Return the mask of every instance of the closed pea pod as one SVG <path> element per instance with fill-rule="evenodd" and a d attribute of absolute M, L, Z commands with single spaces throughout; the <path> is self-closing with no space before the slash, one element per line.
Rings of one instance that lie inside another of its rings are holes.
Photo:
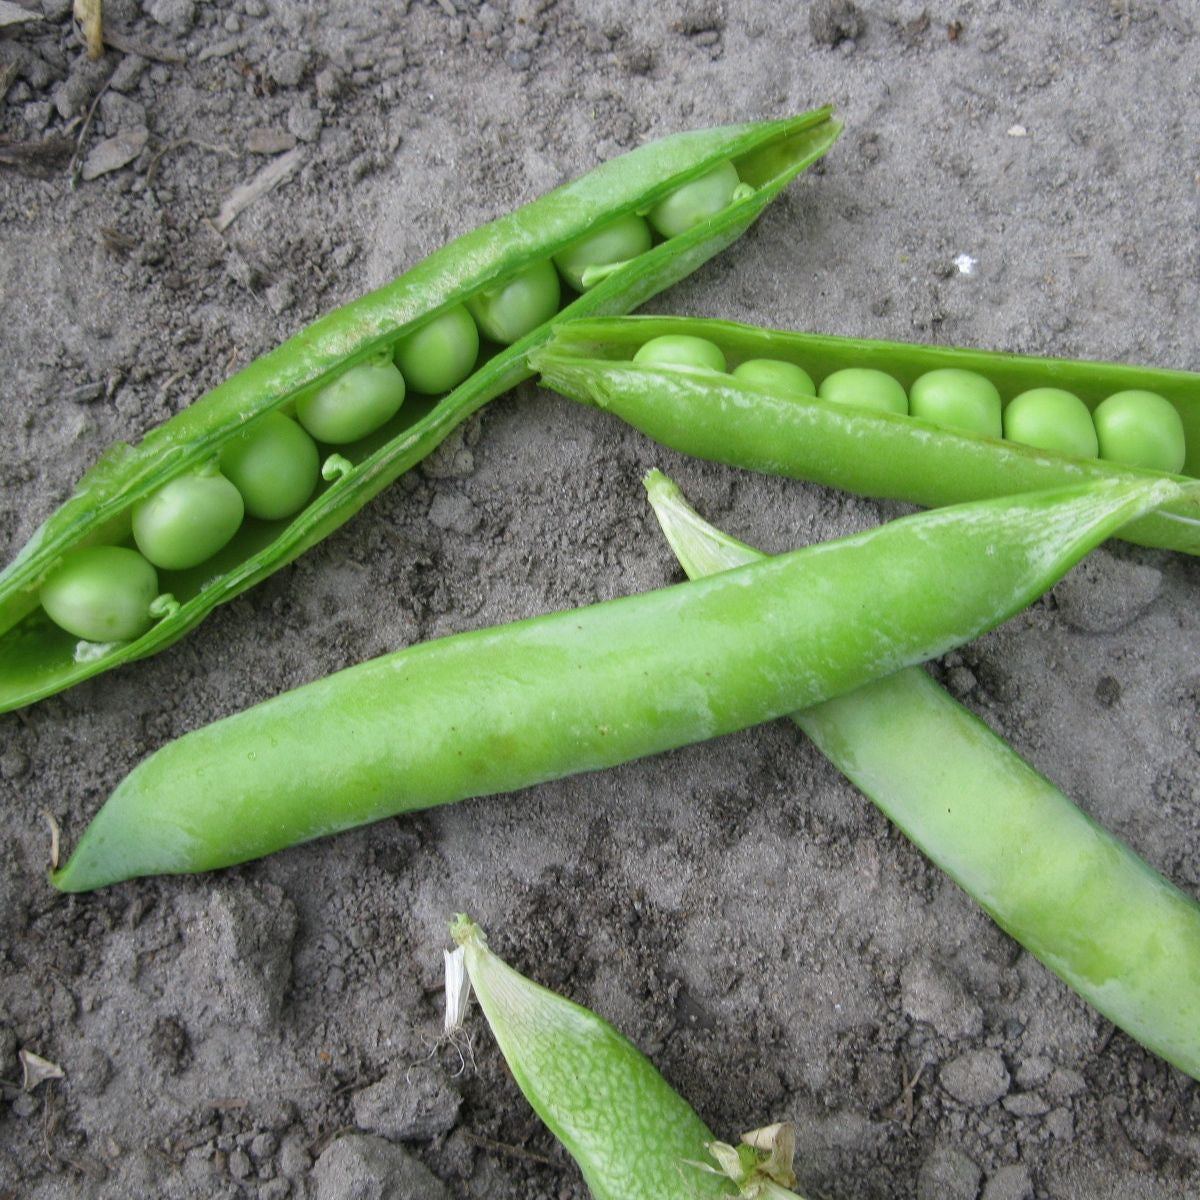
<path fill-rule="evenodd" d="M 917 514 L 874 530 L 692 583 L 421 644 L 345 670 L 184 736 L 147 758 L 114 791 L 53 883 L 78 892 L 139 875 L 206 870 L 245 861 L 303 841 L 405 811 L 516 788 L 661 752 L 771 719 L 945 651 L 994 626 L 1043 592 L 1088 550 L 1130 520 L 1177 495 L 1178 485 L 1167 481 L 1112 481 Z"/>
<path fill-rule="evenodd" d="M 452 1033 L 462 1018 L 457 1002 L 451 1009 L 450 997 L 462 995 L 456 973 L 463 969 L 518 1086 L 534 1109 L 575 1160 L 594 1200 L 668 1200 L 672 1197 L 738 1196 L 802 1200 L 782 1185 L 793 1183 L 789 1138 L 776 1136 L 775 1143 L 789 1146 L 786 1152 L 773 1154 L 752 1148 L 751 1141 L 767 1142 L 749 1134 L 739 1150 L 717 1142 L 701 1118 L 633 1044 L 603 1018 L 521 975 L 490 950 L 481 929 L 465 915 L 458 915 L 450 928 L 458 949 L 447 957 L 448 1026 Z"/>
<path fill-rule="evenodd" d="M 1193 1078 L 1200 1079 L 1200 906 L 1097 824 L 917 666 L 792 715 L 797 725 L 897 826 L 1011 935 L 1109 1020 Z M 694 579 L 761 559 L 761 553 L 711 527 L 690 509 L 670 480 L 655 471 L 646 483 L 659 523 L 689 576 Z"/>
<path fill-rule="evenodd" d="M 626 311 L 670 285 L 737 239 L 787 183 L 830 146 L 840 131 L 826 109 L 789 119 L 683 134 L 641 147 L 440 249 L 390 284 L 329 314 L 254 362 L 145 437 L 136 447 L 117 445 L 81 481 L 71 499 L 49 518 L 0 577 L 0 711 L 26 704 L 114 666 L 162 650 L 222 604 L 280 568 L 335 529 L 400 474 L 421 460 L 470 414 L 529 375 L 524 356 L 562 316 Z M 469 301 L 540 264 L 624 214 L 644 210 L 724 161 L 733 161 L 750 191 L 685 233 L 656 243 L 504 350 L 491 348 L 445 396 L 408 398 L 393 418 L 355 443 L 337 445 L 338 460 L 287 524 L 266 528 L 254 517 L 211 559 L 162 581 L 180 600 L 177 608 L 135 639 L 98 654 L 52 623 L 37 599 L 48 574 L 71 550 L 92 542 L 121 544 L 129 538 L 131 509 L 178 477 L 205 466 L 269 412 L 290 413 L 301 397 L 320 391 L 363 364 L 397 353 L 408 338 Z"/>
<path fill-rule="evenodd" d="M 935 506 L 1098 479 L 1181 478 L 1095 459 L 1085 460 L 980 434 L 940 427 L 922 418 L 801 396 L 788 397 L 730 376 L 669 371 L 633 361 L 640 346 L 660 336 L 701 337 L 717 345 L 733 368 L 746 359 L 770 357 L 797 363 L 821 382 L 847 367 L 884 371 L 903 389 L 930 371 L 952 368 L 979 374 L 1007 398 L 1041 385 L 1062 387 L 1092 409 L 1111 394 L 1137 386 L 1163 397 L 1179 417 L 1185 432 L 1184 476 L 1200 476 L 1200 375 L 1156 368 L 1044 358 L 762 329 L 723 321 L 667 317 L 584 319 L 557 327 L 554 337 L 530 356 L 545 385 L 573 399 L 607 410 L 673 450 L 752 470 L 810 480 L 867 495 Z M 1160 510 L 1128 525 L 1119 535 L 1131 542 L 1200 554 L 1200 500 L 1189 490 Z"/>

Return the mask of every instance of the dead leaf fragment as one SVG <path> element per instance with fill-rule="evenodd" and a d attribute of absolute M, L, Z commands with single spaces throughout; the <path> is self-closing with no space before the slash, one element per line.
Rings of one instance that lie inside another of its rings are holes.
<path fill-rule="evenodd" d="M 86 182 L 127 165 L 135 159 L 146 145 L 149 135 L 145 128 L 136 128 L 123 131 L 93 147 L 89 152 L 82 166 L 81 175 Z"/>
<path fill-rule="evenodd" d="M 74 19 L 84 36 L 87 46 L 89 59 L 94 60 L 101 58 L 104 51 L 104 41 L 102 27 L 102 0 L 74 0 L 73 9 Z"/>
<path fill-rule="evenodd" d="M 223 232 L 246 207 L 290 177 L 300 166 L 303 154 L 301 147 L 297 147 L 264 166 L 251 180 L 235 189 L 224 202 L 213 223 L 218 232 Z"/>
<path fill-rule="evenodd" d="M 22 1089 L 26 1092 L 31 1092 L 44 1081 L 64 1078 L 64 1071 L 60 1066 L 30 1051 L 22 1049 L 18 1056 L 23 1070 Z"/>

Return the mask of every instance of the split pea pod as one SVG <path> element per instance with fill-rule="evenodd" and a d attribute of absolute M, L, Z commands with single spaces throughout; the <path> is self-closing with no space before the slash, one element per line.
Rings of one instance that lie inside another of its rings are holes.
<path fill-rule="evenodd" d="M 765 473 L 801 478 L 870 496 L 935 506 L 1095 480 L 1200 477 L 1200 375 L 1189 372 L 777 331 L 715 320 L 648 317 L 584 320 L 563 325 L 530 358 L 544 385 L 566 396 L 611 412 L 664 446 L 694 456 Z M 1001 436 L 1001 409 L 1027 391 L 1050 388 L 1063 392 L 1104 421 L 1098 410 L 1108 398 L 1146 392 L 1174 418 L 1183 467 L 1176 474 L 1031 446 Z M 927 416 L 890 411 L 869 382 L 882 376 L 896 392 L 913 393 L 918 382 L 959 382 L 981 395 L 974 419 L 992 432 L 938 424 L 937 395 Z M 1130 525 L 1119 536 L 1135 543 L 1200 554 L 1200 502 L 1193 493 Z M 718 349 L 730 373 L 634 360 L 641 347 L 659 337 L 704 339 Z M 739 372 L 741 363 L 768 360 L 802 368 L 817 384 L 817 396 Z M 824 398 L 821 388 L 841 372 L 858 372 L 836 398 Z M 992 412 L 983 417 L 990 388 Z"/>
<path fill-rule="evenodd" d="M 593 1200 L 696 1200 L 706 1197 L 743 1195 L 749 1200 L 803 1200 L 783 1185 L 795 1184 L 791 1161 L 794 1141 L 790 1126 L 774 1126 L 745 1135 L 739 1148 L 717 1141 L 694 1109 L 669 1084 L 639 1049 L 603 1018 L 517 972 L 490 949 L 482 929 L 461 913 L 450 927 L 457 949 L 447 955 L 447 1027 L 452 1033 L 463 1017 L 459 1001 L 466 996 L 456 972 L 464 972 L 518 1086 L 539 1116 L 577 1162 Z"/>
<path fill-rule="evenodd" d="M 135 876 L 208 870 L 243 862 L 307 840 L 406 811 L 524 787 L 676 748 L 772 719 L 940 654 L 993 627 L 1044 592 L 1085 553 L 1131 519 L 1178 495 L 1171 481 L 1109 481 L 917 514 L 840 541 L 821 544 L 707 579 L 416 645 L 347 669 L 183 736 L 144 760 L 113 792 L 53 882 L 64 891 L 83 891 Z"/>
<path fill-rule="evenodd" d="M 1193 1078 L 1200 1079 L 1200 906 L 1087 815 L 918 667 L 912 667 L 791 716 L 794 721 L 861 791 L 1005 930 L 1116 1026 Z M 657 518 L 688 576 L 695 579 L 762 559 L 761 553 L 703 522 L 667 477 L 653 471 L 645 483 Z"/>
<path fill-rule="evenodd" d="M 249 365 L 133 446 L 119 443 L 107 452 L 0 576 L 0 711 L 19 707 L 129 660 L 145 657 L 173 643 L 211 611 L 280 568 L 338 527 L 396 477 L 426 456 L 467 416 L 529 375 L 524 356 L 565 316 L 625 312 L 685 276 L 740 237 L 781 189 L 832 145 L 841 128 L 823 108 L 794 118 L 685 133 L 647 144 L 445 246 L 386 286 L 331 313 Z M 130 625 L 128 588 L 76 588 L 93 610 L 78 629 L 121 628 L 121 639 L 103 640 L 60 627 L 40 602 L 43 587 L 72 591 L 75 555 L 87 546 L 130 546 L 140 513 L 152 527 L 145 546 L 166 547 L 157 567 L 158 605 Z M 720 207 L 696 210 L 691 225 L 654 236 L 645 220 L 668 197 L 687 194 L 719 165 L 739 179 Z M 572 271 L 590 271 L 582 293 L 560 290 L 553 260 L 569 251 Z M 617 222 L 648 227 L 639 241 L 595 237 Z M 246 514 L 231 521 L 227 482 L 241 492 Z M 324 462 L 318 477 L 314 439 Z M 512 344 L 489 342 L 488 331 Z"/>

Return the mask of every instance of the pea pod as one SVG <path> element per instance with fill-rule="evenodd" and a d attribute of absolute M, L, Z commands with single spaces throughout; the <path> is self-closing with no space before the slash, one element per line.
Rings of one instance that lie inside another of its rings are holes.
<path fill-rule="evenodd" d="M 985 909 L 994 920 L 1111 1022 L 1193 1078 L 1200 1079 L 1200 906 L 1094 821 L 917 666 L 791 716 L 798 726 L 924 853 Z M 689 576 L 693 579 L 762 559 L 762 554 L 703 522 L 667 477 L 652 471 L 646 486 L 661 527 Z"/>
<path fill-rule="evenodd" d="M 109 450 L 0 576 L 0 712 L 29 703 L 119 664 L 154 653 L 173 643 L 211 610 L 271 574 L 329 534 L 395 478 L 427 455 L 467 416 L 529 375 L 524 355 L 547 336 L 553 323 L 566 316 L 627 311 L 689 273 L 737 239 L 790 180 L 827 150 L 841 130 L 826 108 L 793 118 L 686 133 L 646 145 L 447 245 L 385 287 L 331 313 L 257 360 L 132 446 L 119 444 Z M 194 568 L 166 573 L 161 586 L 179 602 L 150 629 L 129 641 L 85 645 L 50 621 L 38 605 L 41 583 L 75 551 L 90 545 L 127 543 L 132 509 L 183 474 L 207 468 L 266 413 L 295 414 L 297 402 L 328 395 L 331 383 L 381 356 L 404 358 L 414 334 L 552 257 L 622 215 L 644 212 L 718 164 L 732 162 L 746 187 L 722 210 L 607 271 L 600 282 L 507 347 L 486 346 L 473 371 L 444 397 L 408 397 L 394 418 L 352 445 L 340 445 L 313 497 L 295 514 L 276 521 L 247 519 L 229 543 Z"/>
<path fill-rule="evenodd" d="M 458 949 L 447 957 L 447 1026 L 453 1032 L 461 1018 L 457 1000 L 464 995 L 455 971 L 464 970 L 515 1080 L 532 1107 L 577 1162 L 594 1200 L 663 1200 L 741 1195 L 748 1200 L 803 1200 L 782 1185 L 793 1183 L 790 1127 L 776 1126 L 746 1135 L 740 1148 L 717 1142 L 700 1117 L 635 1046 L 603 1018 L 521 975 L 490 950 L 481 928 L 461 913 L 450 928 Z"/>
<path fill-rule="evenodd" d="M 967 370 L 992 382 L 1006 401 L 1032 388 L 1051 386 L 1071 391 L 1092 409 L 1110 395 L 1126 390 L 1149 390 L 1168 400 L 1182 420 L 1187 449 L 1184 475 L 1200 477 L 1200 375 L 1179 371 L 777 331 L 713 320 L 649 317 L 584 320 L 563 325 L 530 358 L 543 384 L 571 398 L 610 411 L 661 444 L 690 455 L 766 473 L 804 479 L 871 496 L 933 506 L 1073 484 L 1091 479 L 1182 478 L 1097 460 L 1077 458 L 992 437 L 940 427 L 919 418 L 795 394 L 729 376 L 643 365 L 632 360 L 639 348 L 655 336 L 699 336 L 717 345 L 733 371 L 745 360 L 765 358 L 796 364 L 819 381 L 847 368 L 878 369 L 909 389 L 922 374 L 948 369 Z M 1200 501 L 1192 493 L 1123 529 L 1120 536 L 1134 543 L 1200 554 Z"/>
<path fill-rule="evenodd" d="M 1126 522 L 1178 495 L 1171 481 L 1110 481 L 921 513 L 857 535 L 691 583 L 420 644 L 334 674 L 181 737 L 142 762 L 114 791 L 53 883 L 66 891 L 83 891 L 139 875 L 201 871 L 242 862 L 300 842 L 409 810 L 506 791 L 668 750 L 776 718 L 948 650 L 997 624 L 1045 591 L 1081 556 Z"/>

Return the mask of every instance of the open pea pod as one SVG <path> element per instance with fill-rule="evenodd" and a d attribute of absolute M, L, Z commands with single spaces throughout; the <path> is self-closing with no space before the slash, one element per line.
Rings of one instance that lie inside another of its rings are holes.
<path fill-rule="evenodd" d="M 629 317 L 566 322 L 529 357 L 544 385 L 568 397 L 612 412 L 664 446 L 690 455 L 765 473 L 804 479 L 879 498 L 898 499 L 931 507 L 1101 479 L 1184 479 L 1200 476 L 1200 375 L 1181 371 L 779 331 L 715 320 L 667 317 Z M 1187 455 L 1180 475 L 1039 449 L 995 436 L 941 427 L 930 420 L 792 392 L 770 383 L 742 380 L 728 373 L 757 358 L 799 365 L 817 383 L 846 368 L 867 368 L 886 373 L 908 391 L 920 376 L 949 368 L 972 372 L 993 384 L 1003 403 L 1030 389 L 1049 387 L 1072 392 L 1092 411 L 1108 396 L 1129 390 L 1150 391 L 1164 398 L 1179 416 Z M 1118 536 L 1136 543 L 1200 555 L 1200 503 L 1194 489 L 1127 526 Z M 633 362 L 635 353 L 652 338 L 679 335 L 704 339 L 721 350 L 729 372 Z"/>
<path fill-rule="evenodd" d="M 827 108 L 787 119 L 684 133 L 647 144 L 450 243 L 389 284 L 325 316 L 227 380 L 133 446 L 113 445 L 80 483 L 74 495 L 41 526 L 0 578 L 0 712 L 22 706 L 124 662 L 158 652 L 178 639 L 210 611 L 282 567 L 339 526 L 379 491 L 433 450 L 468 415 L 530 375 L 526 357 L 562 318 L 627 311 L 688 274 L 740 237 L 785 185 L 826 151 L 841 131 Z M 272 412 L 290 416 L 354 369 L 392 362 L 412 337 L 449 313 L 471 310 L 483 333 L 481 348 L 463 380 L 442 395 L 411 395 L 383 425 L 326 452 L 322 479 L 299 511 L 280 519 L 246 518 L 229 541 L 198 563 L 159 570 L 158 587 L 165 598 L 146 631 L 113 642 L 72 632 L 53 623 L 42 606 L 42 586 L 73 552 L 93 546 L 129 545 L 135 510 L 174 480 L 211 470 L 234 440 L 248 435 Z M 482 311 L 512 283 L 549 264 L 622 218 L 651 214 L 666 200 L 732 164 L 738 185 L 716 211 L 692 213 L 690 226 L 649 235 L 633 256 L 598 263 L 581 294 L 564 290 L 565 303 L 504 345 L 487 341 L 490 326 Z"/>

